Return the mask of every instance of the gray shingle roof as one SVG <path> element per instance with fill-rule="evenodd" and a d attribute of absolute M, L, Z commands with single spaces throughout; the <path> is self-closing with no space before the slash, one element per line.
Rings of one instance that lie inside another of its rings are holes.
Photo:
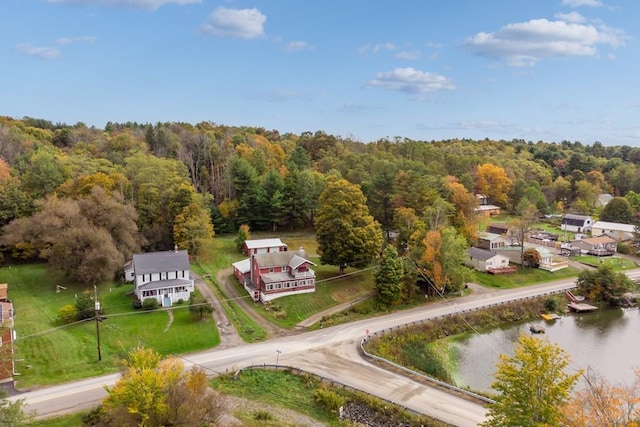
<path fill-rule="evenodd" d="M 186 250 L 182 250 L 178 251 L 168 251 L 137 254 L 133 254 L 133 262 L 135 275 L 174 271 L 190 270 L 188 254 Z"/>
<path fill-rule="evenodd" d="M 472 247 L 467 250 L 467 253 L 471 258 L 480 260 L 485 261 L 497 255 L 497 254 L 493 253 L 493 252 L 478 248 L 474 247 Z"/>

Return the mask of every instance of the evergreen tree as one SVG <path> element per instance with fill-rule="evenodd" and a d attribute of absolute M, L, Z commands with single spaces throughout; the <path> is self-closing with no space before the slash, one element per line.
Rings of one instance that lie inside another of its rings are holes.
<path fill-rule="evenodd" d="M 401 294 L 404 275 L 404 262 L 398 255 L 397 250 L 391 245 L 387 245 L 384 251 L 380 265 L 375 275 L 375 284 L 378 300 L 387 305 L 392 305 L 398 303 L 401 298 Z"/>

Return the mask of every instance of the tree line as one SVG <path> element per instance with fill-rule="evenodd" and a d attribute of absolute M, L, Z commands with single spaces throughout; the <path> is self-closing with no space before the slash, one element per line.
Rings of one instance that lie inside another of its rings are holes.
<path fill-rule="evenodd" d="M 254 231 L 317 229 L 319 237 L 333 236 L 333 246 L 323 243 L 323 262 L 339 266 L 363 263 L 382 254 L 381 241 L 374 233 L 392 230 L 398 233 L 398 251 L 410 250 L 430 279 L 441 282 L 437 287 L 452 290 L 460 286 L 460 278 L 447 277 L 443 251 L 473 243 L 483 223 L 474 212 L 478 205 L 477 193 L 485 195 L 490 202 L 518 215 L 533 207 L 537 213 L 598 213 L 597 196 L 605 192 L 621 197 L 624 212 L 615 209 L 611 218 L 623 217 L 635 223 L 640 205 L 640 149 L 626 146 L 607 147 L 599 143 L 472 140 L 416 141 L 405 138 L 384 139 L 366 143 L 317 131 L 294 134 L 254 127 L 233 127 L 211 123 L 107 123 L 104 130 L 82 124 L 68 125 L 40 119 L 0 117 L 0 243 L 5 259 L 44 260 L 89 284 L 110 274 L 136 251 L 169 250 L 177 244 L 195 254 L 212 235 L 234 233 L 244 224 Z M 343 212 L 336 194 L 324 193 L 335 186 L 349 188 L 346 198 L 357 192 L 358 203 Z M 340 248 L 335 236 L 349 236 L 367 251 L 350 255 L 354 245 Z M 330 210 L 343 221 L 331 220 Z M 345 219 L 353 221 L 345 230 Z"/>

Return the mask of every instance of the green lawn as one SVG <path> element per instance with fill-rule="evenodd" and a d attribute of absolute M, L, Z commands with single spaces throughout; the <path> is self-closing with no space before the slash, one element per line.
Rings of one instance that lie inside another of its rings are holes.
<path fill-rule="evenodd" d="M 74 304 L 76 295 L 93 289 L 67 282 L 62 275 L 50 272 L 44 264 L 7 267 L 0 269 L 0 282 L 9 283 L 9 295 L 16 309 L 15 328 L 17 334 L 16 349 L 16 369 L 21 375 L 16 378 L 20 388 L 58 383 L 114 372 L 120 369 L 120 361 L 133 348 L 139 345 L 154 348 L 162 354 L 178 354 L 196 351 L 216 346 L 219 342 L 218 332 L 213 320 L 202 321 L 190 316 L 186 305 L 173 308 L 174 320 L 168 330 L 169 314 L 163 310 L 148 312 L 133 310 L 131 297 L 126 295 L 133 285 L 118 286 L 113 283 L 103 283 L 98 286 L 99 301 L 108 318 L 99 323 L 102 361 L 98 361 L 96 326 L 94 320 L 64 326 L 58 317 L 58 310 L 66 304 Z M 68 288 L 58 293 L 55 291 L 56 283 Z"/>
<path fill-rule="evenodd" d="M 339 276 L 337 266 L 324 266 L 318 265 L 315 269 L 317 277 L 316 291 L 312 293 L 295 295 L 279 298 L 271 302 L 268 309 L 261 305 L 259 311 L 266 317 L 284 328 L 293 328 L 300 322 L 315 314 L 334 306 L 353 300 L 371 293 L 374 288 L 373 269 L 362 270 L 346 269 L 346 275 Z M 320 263 L 316 258 L 311 260 Z"/>
<path fill-rule="evenodd" d="M 602 265 L 606 265 L 611 267 L 615 270 L 621 270 L 637 268 L 638 266 L 634 261 L 624 258 L 614 257 L 600 257 L 590 255 L 586 256 L 578 256 L 570 257 L 571 260 L 580 262 L 589 265 L 596 267 Z"/>
<path fill-rule="evenodd" d="M 525 268 L 524 270 L 518 267 L 517 271 L 511 274 L 497 275 L 475 271 L 475 282 L 488 287 L 504 289 L 521 287 L 521 286 L 579 276 L 579 271 L 570 267 L 553 273 L 536 268 Z"/>

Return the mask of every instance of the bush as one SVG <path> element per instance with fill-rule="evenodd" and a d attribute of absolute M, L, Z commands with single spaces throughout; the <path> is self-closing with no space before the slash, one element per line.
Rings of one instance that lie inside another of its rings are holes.
<path fill-rule="evenodd" d="M 183 299 L 178 299 L 178 302 L 177 300 L 176 305 L 181 305 L 185 302 L 184 301 Z"/>
<path fill-rule="evenodd" d="M 630 245 L 621 243 L 618 243 L 617 248 L 617 252 L 621 254 L 631 254 L 632 252 L 632 248 Z"/>
<path fill-rule="evenodd" d="M 142 304 L 142 308 L 149 311 L 157 309 L 159 305 L 157 300 L 154 298 L 148 298 L 144 300 Z"/>
<path fill-rule="evenodd" d="M 329 389 L 322 387 L 314 391 L 314 396 L 317 402 L 321 404 L 329 411 L 333 413 L 338 413 L 340 407 L 344 406 L 346 399 L 342 396 L 335 392 Z"/>
<path fill-rule="evenodd" d="M 135 298 L 132 303 L 133 308 L 136 310 L 138 310 L 142 308 L 142 302 L 140 299 L 136 298 Z"/>
<path fill-rule="evenodd" d="M 75 305 L 69 304 L 70 305 L 66 305 L 60 309 L 59 314 L 59 316 L 64 324 L 69 324 L 77 320 L 77 309 Z"/>
<path fill-rule="evenodd" d="M 544 307 L 547 312 L 554 312 L 557 310 L 558 306 L 558 301 L 554 298 L 549 298 L 544 301 Z"/>

